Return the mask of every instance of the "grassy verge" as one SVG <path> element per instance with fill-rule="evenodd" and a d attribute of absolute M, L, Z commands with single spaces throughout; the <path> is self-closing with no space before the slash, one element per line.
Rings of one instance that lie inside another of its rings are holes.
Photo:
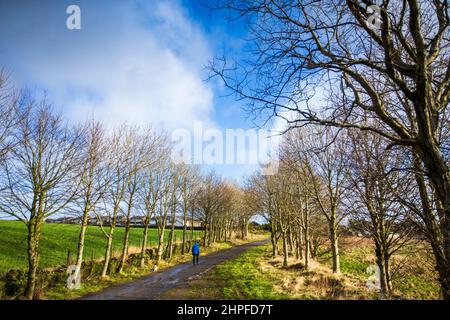
<path fill-rule="evenodd" d="M 109 286 L 123 283 L 134 280 L 152 273 L 153 265 L 151 261 L 144 269 L 133 267 L 124 270 L 124 272 L 120 274 L 114 274 L 105 279 L 101 279 L 97 277 L 83 281 L 81 289 L 77 290 L 70 290 L 66 289 L 65 284 L 62 283 L 44 292 L 42 298 L 51 300 L 74 299 L 90 293 L 97 292 Z M 237 239 L 231 241 L 215 243 L 209 247 L 201 248 L 203 256 L 213 252 L 230 248 L 235 245 L 242 244 L 250 241 L 254 241 L 266 238 L 266 235 L 252 235 L 248 240 L 244 241 Z M 159 266 L 159 271 L 163 270 L 176 265 L 190 261 L 192 257 L 189 252 L 184 255 L 179 254 L 166 261 L 162 260 Z"/>
<path fill-rule="evenodd" d="M 42 228 L 42 235 L 40 245 L 40 267 L 45 268 L 54 267 L 66 264 L 68 249 L 75 255 L 77 250 L 78 237 L 80 226 L 67 224 L 44 224 Z M 12 269 L 23 270 L 27 269 L 27 230 L 25 225 L 21 222 L 0 220 L 0 275 Z M 102 259 L 104 254 L 106 239 L 99 226 L 88 226 L 85 241 L 85 257 L 90 259 L 92 254 L 95 259 Z M 143 228 L 131 228 L 129 243 L 131 248 L 139 248 L 142 240 L 143 232 Z M 121 252 L 124 232 L 124 228 L 118 227 L 115 232 L 113 243 L 113 249 L 117 255 Z M 149 247 L 157 243 L 157 229 L 150 229 L 149 236 Z M 175 237 L 180 240 L 182 234 L 182 230 L 176 230 Z M 166 240 L 170 231 L 166 230 Z M 200 236 L 198 231 L 196 235 Z"/>
<path fill-rule="evenodd" d="M 218 265 L 201 279 L 192 280 L 186 288 L 177 288 L 166 294 L 164 298 L 189 299 L 328 299 L 351 298 L 363 298 L 367 293 L 364 288 L 359 288 L 352 282 L 341 276 L 335 276 L 327 269 L 317 264 L 313 264 L 311 270 L 305 271 L 303 265 L 292 258 L 288 267 L 283 267 L 281 258 L 272 258 L 270 244 L 266 245 L 252 248 L 237 258 Z"/>
<path fill-rule="evenodd" d="M 267 259 L 269 251 L 267 245 L 259 247 L 251 248 L 250 250 L 234 260 L 226 262 L 216 267 L 211 277 L 219 279 L 225 279 L 220 292 L 224 299 L 285 299 L 288 297 L 282 292 L 278 292 L 273 289 L 277 279 L 276 274 L 266 273 L 261 267 L 261 262 Z"/>
<path fill-rule="evenodd" d="M 341 245 L 341 274 L 336 275 L 331 272 L 331 257 L 328 253 L 323 255 L 315 261 L 311 261 L 309 270 L 305 270 L 303 264 L 291 257 L 288 267 L 282 267 L 282 257 L 272 258 L 270 244 L 253 248 L 236 258 L 219 265 L 206 274 L 200 279 L 191 280 L 185 288 L 176 288 L 168 292 L 164 297 L 170 299 L 353 299 L 362 300 L 383 298 L 377 292 L 366 287 L 366 282 L 369 276 L 366 272 L 368 266 L 375 263 L 372 244 L 365 239 L 345 239 Z M 424 243 L 411 243 L 392 258 L 392 273 L 394 290 L 393 299 L 439 299 L 439 288 L 436 278 L 436 273 L 433 269 L 433 261 Z"/>
<path fill-rule="evenodd" d="M 439 284 L 437 280 L 437 274 L 434 268 L 434 259 L 427 244 L 423 242 L 411 242 L 405 246 L 392 257 L 391 266 L 393 293 L 392 299 L 439 299 L 440 293 Z M 363 285 L 369 276 L 366 272 L 367 267 L 376 263 L 373 245 L 370 240 L 358 238 L 348 238 L 342 240 L 340 244 L 340 251 L 341 271 L 344 275 L 359 280 Z M 331 255 L 328 253 L 320 257 L 318 261 L 326 266 L 331 267 Z"/>

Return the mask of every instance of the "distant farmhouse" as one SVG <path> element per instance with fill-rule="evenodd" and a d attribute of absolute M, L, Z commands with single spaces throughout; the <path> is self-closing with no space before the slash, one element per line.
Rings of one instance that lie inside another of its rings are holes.
<path fill-rule="evenodd" d="M 75 217 L 65 216 L 57 218 L 46 219 L 45 223 L 71 224 L 76 224 L 80 225 L 82 221 L 81 217 Z M 106 226 L 110 225 L 110 216 L 102 216 L 100 217 L 90 217 L 88 221 L 88 225 L 99 226 L 101 225 Z M 143 217 L 134 216 L 130 218 L 130 225 L 133 227 L 144 227 Z M 120 214 L 117 218 L 116 226 L 121 227 L 125 226 L 126 222 L 126 216 Z M 183 228 L 183 221 L 182 217 L 176 217 L 175 228 Z M 196 229 L 201 229 L 202 225 L 201 221 L 197 220 L 194 220 L 193 227 Z M 156 221 L 153 217 L 150 223 L 150 227 L 156 227 Z M 187 224 L 187 228 L 191 228 L 191 219 L 188 219 Z M 168 220 L 166 227 L 172 226 Z"/>

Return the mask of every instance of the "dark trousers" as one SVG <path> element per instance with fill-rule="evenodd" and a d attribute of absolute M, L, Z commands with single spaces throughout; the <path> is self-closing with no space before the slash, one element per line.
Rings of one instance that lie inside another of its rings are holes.
<path fill-rule="evenodd" d="M 193 254 L 193 263 L 194 265 L 200 263 L 198 262 L 199 258 L 199 254 Z"/>

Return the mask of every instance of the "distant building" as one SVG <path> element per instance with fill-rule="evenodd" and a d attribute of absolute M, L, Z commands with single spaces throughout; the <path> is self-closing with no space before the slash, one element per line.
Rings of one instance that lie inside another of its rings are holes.
<path fill-rule="evenodd" d="M 79 217 L 58 217 L 60 218 L 50 219 L 46 219 L 46 221 L 44 222 L 51 223 L 70 224 L 81 224 L 81 218 Z"/>
<path fill-rule="evenodd" d="M 68 217 L 63 217 L 48 219 L 44 222 L 50 223 L 67 224 L 76 224 L 80 225 L 82 221 L 82 217 Z M 94 217 L 89 217 L 88 221 L 88 225 L 98 226 L 102 225 L 105 226 L 109 226 L 111 222 L 111 216 L 96 216 Z M 144 225 L 145 217 L 139 216 L 132 216 L 130 219 L 130 225 L 133 227 L 143 227 Z M 124 227 L 126 224 L 126 215 L 117 215 L 116 226 L 120 227 Z M 175 226 L 177 228 L 183 228 L 183 218 L 178 216 L 176 219 Z M 202 228 L 202 222 L 198 220 L 194 220 L 193 225 L 194 228 Z M 149 225 L 151 227 L 156 227 L 157 225 L 155 218 L 152 218 Z M 188 218 L 187 224 L 187 228 L 191 228 L 192 221 Z M 171 227 L 171 222 L 169 218 L 165 227 Z"/>

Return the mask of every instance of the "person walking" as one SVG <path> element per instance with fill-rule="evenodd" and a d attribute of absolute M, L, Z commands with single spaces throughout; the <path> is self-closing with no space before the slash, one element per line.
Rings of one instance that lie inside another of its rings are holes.
<path fill-rule="evenodd" d="M 194 245 L 192 247 L 193 262 L 194 266 L 196 263 L 198 266 L 199 262 L 199 258 L 200 250 L 199 245 L 197 241 L 195 241 Z"/>

